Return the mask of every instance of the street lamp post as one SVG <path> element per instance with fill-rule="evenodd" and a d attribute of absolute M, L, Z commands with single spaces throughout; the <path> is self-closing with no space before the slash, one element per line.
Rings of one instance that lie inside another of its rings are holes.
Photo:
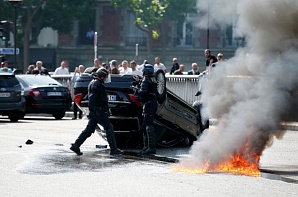
<path fill-rule="evenodd" d="M 209 4 L 209 0 L 208 1 L 207 16 L 207 44 L 206 48 L 209 49 L 209 13 L 210 9 Z"/>
<path fill-rule="evenodd" d="M 17 68 L 18 68 L 17 63 L 16 52 L 17 46 L 16 48 L 17 42 L 17 7 L 18 7 L 22 4 L 23 0 L 10 0 L 7 2 L 11 3 L 11 4 L 14 8 L 14 67 Z"/>

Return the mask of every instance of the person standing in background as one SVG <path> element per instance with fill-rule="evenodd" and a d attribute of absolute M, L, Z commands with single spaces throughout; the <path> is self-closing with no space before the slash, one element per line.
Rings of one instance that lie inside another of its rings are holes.
<path fill-rule="evenodd" d="M 36 64 L 36 66 L 32 72 L 34 74 L 39 75 L 37 74 L 42 75 L 48 75 L 48 73 L 47 69 L 43 67 L 43 62 L 41 61 L 37 61 Z"/>
<path fill-rule="evenodd" d="M 192 70 L 190 70 L 188 71 L 188 75 L 199 75 L 200 73 L 198 69 L 197 63 L 192 63 Z"/>
<path fill-rule="evenodd" d="M 183 74 L 185 67 L 182 63 L 179 67 L 180 68 L 173 73 L 175 75 L 183 75 L 184 73 Z"/>
<path fill-rule="evenodd" d="M 178 70 L 180 66 L 179 67 L 178 59 L 177 58 L 173 58 L 173 64 L 171 69 L 170 74 L 174 74 L 175 71 Z"/>
<path fill-rule="evenodd" d="M 95 72 L 101 67 L 100 62 L 101 61 L 97 58 L 95 58 L 93 62 L 94 65 L 91 67 L 87 67 L 84 72 L 85 73 L 90 73 L 88 74 Z"/>
<path fill-rule="evenodd" d="M 5 72 L 12 73 L 12 69 L 10 68 L 9 67 L 8 61 L 3 61 L 5 62 L 1 62 L 1 65 L 0 72 Z"/>
<path fill-rule="evenodd" d="M 83 65 L 79 65 L 79 67 L 76 67 L 73 75 L 71 79 L 71 80 L 73 83 L 73 85 L 76 80 L 81 74 L 82 73 L 84 72 L 84 67 Z M 79 108 L 78 110 L 78 107 L 75 102 L 75 99 L 73 99 L 74 104 L 73 105 L 73 113 L 74 117 L 71 119 L 73 120 L 77 119 L 77 113 L 79 110 L 79 119 L 82 119 L 82 112 Z M 76 89 L 74 89 L 74 95 L 76 95 Z"/>
<path fill-rule="evenodd" d="M 33 71 L 35 67 L 35 65 L 29 65 L 27 70 L 26 73 L 27 74 L 33 74 Z"/>
<path fill-rule="evenodd" d="M 160 70 L 160 69 L 164 71 L 164 73 L 168 72 L 166 70 L 166 68 L 164 64 L 160 62 L 160 58 L 158 57 L 155 58 L 154 70 L 157 71 L 155 70 Z"/>
<path fill-rule="evenodd" d="M 68 75 L 70 74 L 68 68 L 67 69 L 68 65 L 68 62 L 65 60 L 63 60 L 60 65 L 60 67 L 56 68 L 55 73 L 54 71 L 53 75 Z"/>
<path fill-rule="evenodd" d="M 217 58 L 217 62 L 213 63 L 212 66 L 213 67 L 217 66 L 218 64 L 224 60 L 224 57 L 222 53 L 218 53 Z"/>
<path fill-rule="evenodd" d="M 137 64 L 135 60 L 132 60 L 130 63 L 131 71 L 127 74 L 142 76 L 142 71 L 138 70 L 137 68 Z"/>
<path fill-rule="evenodd" d="M 128 66 L 128 62 L 129 61 L 126 60 L 122 61 L 121 65 L 123 66 L 119 68 L 120 75 L 124 75 L 128 74 L 133 70 L 129 67 Z"/>
<path fill-rule="evenodd" d="M 213 55 L 211 53 L 210 49 L 205 49 L 204 54 L 206 58 L 206 64 L 205 62 L 206 68 L 212 65 L 212 64 L 217 62 L 218 61 L 216 57 Z"/>

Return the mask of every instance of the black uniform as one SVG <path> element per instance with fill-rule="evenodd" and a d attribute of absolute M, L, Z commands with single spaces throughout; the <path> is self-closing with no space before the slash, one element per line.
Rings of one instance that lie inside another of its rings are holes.
<path fill-rule="evenodd" d="M 157 84 L 156 79 L 152 76 L 144 76 L 144 77 L 141 83 L 139 92 L 139 97 L 143 105 L 143 111 L 142 115 L 143 115 L 142 125 L 141 127 L 143 132 L 144 148 L 141 152 L 141 154 L 156 154 L 154 126 L 153 128 L 154 117 L 156 113 L 158 105 L 157 102 Z"/>
<path fill-rule="evenodd" d="M 180 68 L 179 64 L 177 63 L 173 64 L 173 65 L 171 69 L 170 74 L 174 74 L 174 72 Z"/>
<path fill-rule="evenodd" d="M 72 146 L 71 149 L 79 155 L 81 155 L 79 148 L 84 142 L 87 138 L 91 136 L 92 133 L 94 133 L 97 123 L 103 126 L 103 127 L 106 132 L 107 140 L 109 144 L 110 148 L 110 155 L 123 153 L 117 147 L 114 134 L 113 125 L 110 123 L 108 109 L 108 100 L 107 95 L 103 83 L 100 79 L 96 78 L 90 82 L 88 87 L 89 109 L 89 116 L 88 114 L 89 121 L 86 128 L 82 132 Z"/>
<path fill-rule="evenodd" d="M 208 67 L 210 63 L 210 60 L 213 60 L 212 64 L 213 63 L 214 63 L 218 61 L 216 57 L 215 56 L 210 54 L 210 57 L 208 58 L 206 58 L 206 62 L 205 63 L 206 67 Z"/>

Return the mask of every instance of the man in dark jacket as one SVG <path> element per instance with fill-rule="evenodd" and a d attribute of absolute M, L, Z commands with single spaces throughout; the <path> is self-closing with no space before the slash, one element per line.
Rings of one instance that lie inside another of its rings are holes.
<path fill-rule="evenodd" d="M 88 74 L 95 72 L 101 67 L 100 62 L 101 61 L 97 58 L 95 58 L 94 61 L 94 66 L 92 67 L 87 67 L 84 72 L 85 73 L 90 73 Z"/>
<path fill-rule="evenodd" d="M 33 74 L 39 75 L 37 74 L 44 75 L 48 75 L 48 73 L 47 69 L 43 67 L 43 62 L 41 61 L 37 61 L 36 64 L 36 68 L 32 71 L 32 75 Z"/>
<path fill-rule="evenodd" d="M 197 63 L 192 63 L 192 70 L 188 71 L 188 75 L 199 75 L 200 73 L 198 69 Z"/>
<path fill-rule="evenodd" d="M 142 114 L 143 118 L 142 123 L 143 138 L 144 146 L 143 150 L 140 153 L 141 155 L 156 154 L 156 147 L 155 134 L 153 124 L 158 105 L 157 102 L 157 82 L 154 76 L 154 69 L 152 65 L 148 64 L 145 64 L 143 70 L 143 77 L 138 94 L 139 98 L 141 101 L 143 105 L 143 110 Z"/>
<path fill-rule="evenodd" d="M 174 74 L 174 72 L 180 68 L 178 61 L 178 59 L 177 58 L 173 58 L 173 65 L 171 69 L 170 74 Z"/>
<path fill-rule="evenodd" d="M 122 154 L 124 152 L 117 148 L 114 132 L 113 126 L 110 122 L 109 117 L 108 119 L 109 114 L 108 109 L 108 100 L 105 88 L 104 83 L 110 73 L 104 68 L 99 68 L 94 75 L 94 79 L 90 83 L 88 87 L 88 94 L 89 102 L 88 106 L 89 110 L 89 114 L 88 116 L 89 120 L 86 128 L 82 132 L 77 139 L 72 145 L 70 149 L 78 155 L 84 154 L 81 152 L 79 147 L 83 144 L 86 139 L 91 136 L 92 133 L 94 133 L 97 123 L 103 126 L 104 130 L 106 131 L 106 135 L 108 143 L 110 147 L 110 155 Z"/>

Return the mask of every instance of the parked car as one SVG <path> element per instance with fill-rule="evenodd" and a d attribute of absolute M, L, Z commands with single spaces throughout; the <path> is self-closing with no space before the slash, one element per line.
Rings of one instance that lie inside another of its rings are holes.
<path fill-rule="evenodd" d="M 23 90 L 23 94 L 25 98 L 26 102 L 26 109 L 23 115 L 24 118 L 25 114 L 34 113 L 43 113 L 52 114 L 57 120 L 61 119 L 65 116 L 65 112 L 70 109 L 72 100 L 71 95 L 69 88 L 64 86 L 54 79 L 48 76 L 40 75 L 16 75 L 16 77 L 20 82 L 22 86 Z"/>
<path fill-rule="evenodd" d="M 7 116 L 9 117 L 10 121 L 15 122 L 17 122 L 22 116 L 25 110 L 25 99 L 21 94 L 21 86 L 15 75 L 11 73 L 0 73 L 0 115 Z"/>
<path fill-rule="evenodd" d="M 166 82 L 164 72 L 158 70 L 155 74 L 158 84 L 158 109 L 155 118 L 154 123 L 157 139 L 157 144 L 164 147 L 170 147 L 181 143 L 190 144 L 197 139 L 203 129 L 201 126 L 200 116 L 196 108 L 195 108 L 166 88 Z M 136 83 L 132 75 L 118 75 L 111 74 L 111 82 L 105 84 L 109 102 L 109 108 L 111 113 L 110 120 L 114 127 L 117 142 L 120 147 L 131 146 L 137 147 L 142 145 L 142 131 L 140 130 L 140 126 L 142 119 L 142 105 L 135 94 L 135 90 L 132 85 Z M 84 112 L 88 114 L 88 102 L 87 89 L 88 85 L 93 78 L 92 74 L 82 74 L 76 81 L 74 85 L 75 102 Z"/>

